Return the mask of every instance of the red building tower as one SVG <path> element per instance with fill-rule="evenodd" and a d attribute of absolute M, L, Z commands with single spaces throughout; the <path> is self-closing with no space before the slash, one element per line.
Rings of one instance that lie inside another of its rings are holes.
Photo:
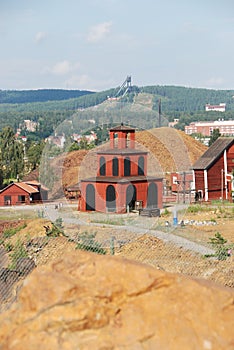
<path fill-rule="evenodd" d="M 134 209 L 139 203 L 142 208 L 162 208 L 162 197 L 163 189 L 162 178 L 147 176 L 147 152 L 135 149 L 135 129 L 122 125 L 110 129 L 110 144 L 108 149 L 97 152 L 98 169 L 96 177 L 81 180 L 81 194 L 80 211 L 90 211 L 109 212 L 124 213 L 128 210 Z"/>

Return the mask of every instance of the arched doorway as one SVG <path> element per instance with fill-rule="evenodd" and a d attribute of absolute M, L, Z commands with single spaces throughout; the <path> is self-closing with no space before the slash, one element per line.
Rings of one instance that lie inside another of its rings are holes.
<path fill-rule="evenodd" d="M 154 183 L 150 183 L 148 187 L 147 202 L 147 207 L 150 208 L 157 208 L 158 206 L 158 189 L 156 184 Z"/>
<path fill-rule="evenodd" d="M 126 192 L 126 209 L 128 205 L 129 206 L 129 210 L 131 210 L 135 209 L 136 195 L 136 187 L 133 185 L 131 184 L 127 187 Z"/>
<path fill-rule="evenodd" d="M 124 176 L 130 176 L 130 160 L 127 156 L 124 160 Z"/>
<path fill-rule="evenodd" d="M 93 185 L 92 184 L 88 184 L 86 188 L 86 210 L 89 211 L 95 211 L 95 189 Z"/>
<path fill-rule="evenodd" d="M 104 157 L 100 157 L 100 165 L 99 163 L 100 170 L 100 174 L 101 176 L 105 176 L 106 174 L 106 164 L 105 159 Z"/>
<path fill-rule="evenodd" d="M 116 194 L 115 189 L 113 185 L 109 185 L 106 190 L 106 207 L 108 212 L 115 212 L 116 210 Z"/>
<path fill-rule="evenodd" d="M 112 163 L 112 175 L 114 176 L 118 176 L 119 174 L 119 167 L 118 158 L 113 158 Z"/>
<path fill-rule="evenodd" d="M 144 158 L 142 155 L 140 158 L 139 156 L 138 163 L 138 175 L 144 175 Z"/>

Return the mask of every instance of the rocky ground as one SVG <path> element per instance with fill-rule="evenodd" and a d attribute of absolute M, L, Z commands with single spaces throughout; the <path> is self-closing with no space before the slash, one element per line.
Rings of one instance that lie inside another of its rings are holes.
<path fill-rule="evenodd" d="M 46 227 L 52 227 L 51 221 L 47 218 L 39 218 L 20 220 L 4 221 L 0 222 L 1 231 L 0 270 L 0 298 L 2 302 L 2 309 L 6 308 L 17 297 L 18 289 L 27 275 L 33 268 L 33 263 L 37 266 L 43 266 L 59 258 L 65 253 L 80 252 L 76 248 L 78 243 L 96 247 L 95 249 L 103 248 L 107 254 L 112 254 L 135 261 L 139 261 L 161 270 L 209 280 L 224 286 L 234 287 L 234 265 L 233 254 L 223 261 L 217 258 L 206 258 L 202 255 L 186 249 L 181 245 L 175 244 L 171 237 L 178 236 L 211 249 L 209 241 L 218 231 L 230 244 L 234 244 L 234 224 L 233 207 L 218 206 L 210 208 L 200 205 L 200 211 L 194 210 L 183 210 L 178 212 L 178 226 L 173 226 L 173 214 L 166 209 L 160 218 L 150 218 L 140 217 L 134 213 L 122 216 L 114 215 L 78 213 L 74 207 L 69 211 L 65 208 L 60 209 L 57 215 L 64 218 L 63 227 L 63 234 L 48 237 L 46 233 Z M 17 267 L 9 269 L 12 264 L 14 253 L 19 248 L 20 258 L 24 258 Z M 10 227 L 14 228 L 23 224 L 27 226 L 6 238 L 3 234 Z M 163 233 L 166 239 L 159 239 L 154 233 L 159 231 Z M 73 219 L 66 221 L 71 215 Z M 184 225 L 180 225 L 182 221 Z"/>
<path fill-rule="evenodd" d="M 81 251 L 73 252 L 68 254 L 64 253 L 58 259 L 38 268 L 33 271 L 22 288 L 17 302 L 6 312 L 0 316 L 0 349 L 65 350 L 69 349 L 94 350 L 150 350 L 154 349 L 167 350 L 196 349 L 213 350 L 233 350 L 234 342 L 233 334 L 234 320 L 233 289 L 220 287 L 203 281 L 193 280 L 177 274 L 171 274 L 149 266 L 117 257 L 109 257 Z"/>

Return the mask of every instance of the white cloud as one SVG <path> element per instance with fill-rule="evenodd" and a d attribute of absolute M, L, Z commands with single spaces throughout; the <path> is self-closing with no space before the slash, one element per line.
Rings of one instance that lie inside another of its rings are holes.
<path fill-rule="evenodd" d="M 112 22 L 104 22 L 92 27 L 91 27 L 87 38 L 89 42 L 97 42 L 101 40 L 107 35 L 109 34 L 112 24 Z"/>
<path fill-rule="evenodd" d="M 68 88 L 85 89 L 87 89 L 91 82 L 89 76 L 85 74 L 81 74 L 83 75 L 74 75 L 68 79 L 67 79 L 65 83 L 67 89 Z"/>
<path fill-rule="evenodd" d="M 45 67 L 42 69 L 42 73 L 45 74 L 51 73 L 54 75 L 59 76 L 71 74 L 75 74 L 80 68 L 81 66 L 79 62 L 77 62 L 73 63 L 67 60 L 66 60 L 55 63 L 52 67 Z"/>
<path fill-rule="evenodd" d="M 35 42 L 38 43 L 39 43 L 45 39 L 47 35 L 46 32 L 40 32 L 42 31 L 38 32 L 37 31 L 35 38 Z"/>
<path fill-rule="evenodd" d="M 71 65 L 69 61 L 65 60 L 64 61 L 58 62 L 51 68 L 51 72 L 56 75 L 64 75 L 70 72 L 71 70 Z"/>
<path fill-rule="evenodd" d="M 210 88 L 222 87 L 220 86 L 224 85 L 225 82 L 223 78 L 217 77 L 218 78 L 213 77 L 209 79 L 205 82 L 205 86 L 212 87 Z"/>

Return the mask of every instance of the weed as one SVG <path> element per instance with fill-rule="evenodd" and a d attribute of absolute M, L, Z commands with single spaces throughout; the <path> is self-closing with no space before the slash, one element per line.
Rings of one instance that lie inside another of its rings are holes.
<path fill-rule="evenodd" d="M 212 245 L 212 247 L 215 251 L 215 253 L 213 254 L 204 255 L 207 257 L 217 257 L 219 261 L 220 260 L 226 260 L 231 254 L 231 252 L 234 247 L 234 245 L 232 244 L 227 244 L 227 240 L 218 232 L 217 232 L 214 237 L 210 238 L 208 243 Z"/>
<path fill-rule="evenodd" d="M 106 254 L 106 250 L 103 248 L 102 248 L 100 243 L 94 240 L 96 236 L 96 233 L 88 233 L 86 230 L 85 232 L 79 235 L 79 241 L 77 244 L 76 249 L 79 249 L 94 252 L 98 254 L 102 254 L 104 255 Z"/>
<path fill-rule="evenodd" d="M 60 235 L 64 235 L 64 230 L 62 218 L 57 218 L 53 224 L 52 222 L 52 227 L 46 226 L 44 226 L 46 230 L 46 235 L 49 237 L 58 237 Z"/>
<path fill-rule="evenodd" d="M 15 245 L 12 250 L 13 250 L 12 254 L 10 254 L 11 260 L 11 264 L 9 265 L 9 269 L 15 269 L 17 262 L 18 259 L 23 258 L 28 256 L 27 250 L 26 249 L 20 239 L 18 239 Z"/>
<path fill-rule="evenodd" d="M 3 231 L 3 237 L 5 238 L 9 238 L 13 236 L 18 232 L 27 226 L 25 222 L 24 224 L 18 227 L 12 228 L 8 228 Z"/>

